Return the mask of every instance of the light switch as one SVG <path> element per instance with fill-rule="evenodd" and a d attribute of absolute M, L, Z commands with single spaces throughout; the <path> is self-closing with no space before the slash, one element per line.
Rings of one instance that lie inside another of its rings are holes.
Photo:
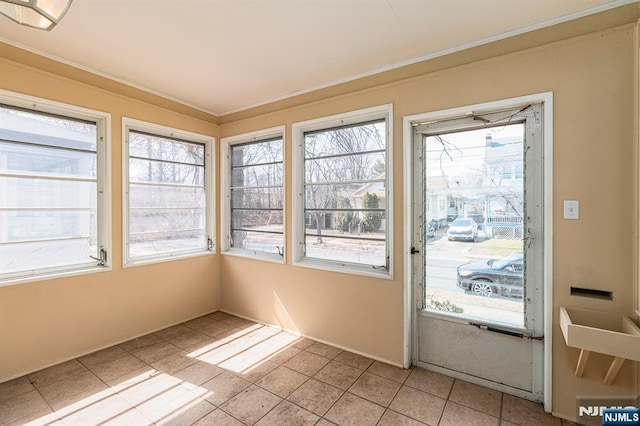
<path fill-rule="evenodd" d="M 577 200 L 564 200 L 564 211 L 563 218 L 566 219 L 579 219 L 579 201 Z"/>

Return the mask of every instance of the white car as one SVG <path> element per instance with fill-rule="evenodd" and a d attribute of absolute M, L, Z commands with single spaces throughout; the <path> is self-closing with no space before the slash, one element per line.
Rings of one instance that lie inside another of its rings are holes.
<path fill-rule="evenodd" d="M 478 230 L 478 226 L 476 222 L 471 218 L 458 218 L 453 221 L 450 225 L 447 231 L 447 236 L 449 241 L 456 240 L 460 240 L 473 241 L 477 238 Z"/>

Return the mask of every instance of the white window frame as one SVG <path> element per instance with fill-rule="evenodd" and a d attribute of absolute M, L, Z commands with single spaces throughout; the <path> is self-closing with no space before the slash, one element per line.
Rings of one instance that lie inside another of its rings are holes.
<path fill-rule="evenodd" d="M 214 162 L 215 150 L 215 138 L 213 137 L 127 117 L 122 117 L 122 147 L 123 201 L 122 205 L 123 233 L 123 267 L 128 267 L 175 260 L 198 256 L 215 254 L 215 180 Z M 205 157 L 204 161 L 205 173 L 206 221 L 205 227 L 209 240 L 209 248 L 186 251 L 172 252 L 136 258 L 131 258 L 129 252 L 129 237 L 130 233 L 129 212 L 129 154 L 128 143 L 130 131 L 137 131 L 168 138 L 183 140 L 187 142 L 197 143 L 205 145 Z"/>
<path fill-rule="evenodd" d="M 296 123 L 292 124 L 293 158 L 293 192 L 292 207 L 293 220 L 292 238 L 293 264 L 297 266 L 389 279 L 393 279 L 393 230 L 394 226 L 393 199 L 393 103 L 373 107 Z M 386 239 L 387 269 L 377 269 L 369 265 L 306 257 L 304 253 L 304 239 L 305 229 L 304 204 L 304 133 L 309 132 L 362 123 L 383 119 L 386 123 L 386 158 L 385 156 L 387 198 L 385 203 L 386 213 L 385 217 L 386 223 L 385 231 Z"/>
<path fill-rule="evenodd" d="M 221 174 L 220 178 L 222 195 L 221 202 L 221 254 L 252 258 L 279 263 L 286 263 L 287 250 L 286 249 L 287 232 L 286 207 L 287 196 L 286 185 L 286 151 L 285 126 L 278 126 L 270 128 L 242 134 L 221 138 Z M 252 142 L 257 142 L 276 138 L 282 138 L 283 174 L 282 190 L 283 202 L 283 255 L 267 252 L 237 248 L 231 247 L 231 201 L 230 197 L 231 175 L 231 161 L 230 156 L 232 146 Z"/>
<path fill-rule="evenodd" d="M 36 281 L 91 273 L 111 271 L 112 267 L 112 238 L 111 179 L 111 115 L 108 113 L 77 106 L 0 89 L 0 103 L 19 108 L 23 108 L 38 113 L 46 113 L 88 121 L 96 122 L 97 154 L 97 173 L 96 177 L 97 185 L 97 239 L 99 247 L 103 250 L 106 256 L 103 261 L 97 261 L 94 265 L 84 266 L 72 265 L 41 269 L 36 271 L 31 271 L 30 275 L 26 275 L 27 271 L 8 275 L 4 278 L 0 278 L 0 287 Z"/>

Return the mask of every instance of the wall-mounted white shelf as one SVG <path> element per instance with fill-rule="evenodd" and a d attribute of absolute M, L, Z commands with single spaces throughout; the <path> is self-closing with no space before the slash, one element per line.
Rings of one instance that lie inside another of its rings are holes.
<path fill-rule="evenodd" d="M 597 311 L 565 307 L 560 307 L 560 324 L 565 341 L 568 346 L 577 348 L 581 350 L 575 373 L 576 377 L 582 377 L 590 353 L 595 352 L 613 356 L 614 358 L 604 378 L 603 382 L 608 385 L 612 383 L 625 360 L 640 361 L 640 328 L 628 317 L 610 314 Z"/>

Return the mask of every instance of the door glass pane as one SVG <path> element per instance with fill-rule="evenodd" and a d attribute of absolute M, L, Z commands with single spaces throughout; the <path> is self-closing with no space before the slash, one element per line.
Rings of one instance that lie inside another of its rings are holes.
<path fill-rule="evenodd" d="M 525 216 L 524 193 L 524 125 L 519 123 L 477 130 L 443 134 L 424 137 L 425 179 L 424 209 L 425 289 L 425 309 L 467 318 L 524 328 L 524 267 L 523 220 Z"/>

